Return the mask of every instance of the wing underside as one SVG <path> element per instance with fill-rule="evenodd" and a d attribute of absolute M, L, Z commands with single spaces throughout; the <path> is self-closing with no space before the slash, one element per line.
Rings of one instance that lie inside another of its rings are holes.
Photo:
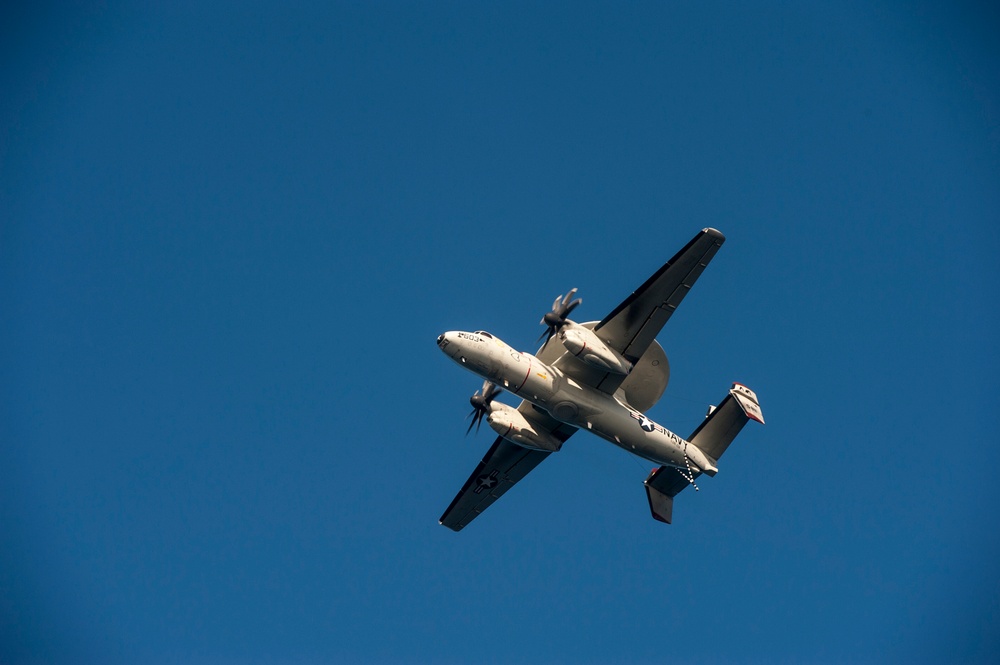
<path fill-rule="evenodd" d="M 525 448 L 498 436 L 440 519 L 440 524 L 458 532 L 484 511 L 546 458 L 551 452 Z M 517 409 L 538 427 L 546 429 L 562 441 L 568 439 L 577 429 L 559 422 L 538 411 L 529 402 L 523 401 Z"/>
<path fill-rule="evenodd" d="M 718 230 L 708 228 L 703 230 L 594 328 L 596 333 L 633 363 L 639 359 L 673 313 L 726 239 Z"/>
<path fill-rule="evenodd" d="M 607 316 L 594 327 L 594 331 L 603 341 L 635 364 L 639 361 L 726 239 L 718 230 L 708 228 L 703 230 Z M 625 378 L 614 373 L 594 372 L 586 379 L 591 386 L 613 395 Z"/>

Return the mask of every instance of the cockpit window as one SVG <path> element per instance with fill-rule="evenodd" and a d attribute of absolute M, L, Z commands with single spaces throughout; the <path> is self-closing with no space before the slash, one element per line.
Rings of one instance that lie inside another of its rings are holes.
<path fill-rule="evenodd" d="M 476 334 L 492 339 L 493 337 L 491 334 L 485 331 L 476 331 Z"/>

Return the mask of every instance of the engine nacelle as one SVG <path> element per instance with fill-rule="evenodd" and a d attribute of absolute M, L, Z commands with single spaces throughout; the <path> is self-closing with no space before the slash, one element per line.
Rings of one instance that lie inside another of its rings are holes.
<path fill-rule="evenodd" d="M 487 419 L 488 423 L 500 436 L 509 441 L 526 448 L 550 452 L 556 452 L 560 450 L 562 442 L 548 432 L 540 431 L 516 409 L 505 404 L 494 402 L 491 406 L 491 411 Z"/>
<path fill-rule="evenodd" d="M 624 375 L 630 372 L 633 365 L 620 354 L 606 345 L 593 331 L 578 324 L 570 323 L 558 334 L 567 350 L 586 364 L 608 371 Z"/>

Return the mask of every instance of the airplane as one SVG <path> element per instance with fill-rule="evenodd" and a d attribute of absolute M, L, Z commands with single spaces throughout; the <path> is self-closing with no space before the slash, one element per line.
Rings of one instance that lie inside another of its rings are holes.
<path fill-rule="evenodd" d="M 652 518 L 671 524 L 674 497 L 703 475 L 716 476 L 718 460 L 748 421 L 765 422 L 756 393 L 736 382 L 718 406 L 710 406 L 705 418 L 686 440 L 650 419 L 645 413 L 661 398 L 669 379 L 669 364 L 664 351 L 655 338 L 726 239 L 721 232 L 706 227 L 600 322 L 576 323 L 567 317 L 582 301 L 574 289 L 557 298 L 540 323 L 546 326 L 545 341 L 534 355 L 518 351 L 488 332 L 448 331 L 436 338 L 439 348 L 457 364 L 485 379 L 482 388 L 469 399 L 473 409 L 467 434 L 484 420 L 499 435 L 439 520 L 442 525 L 459 532 L 581 428 L 657 465 L 644 482 Z M 522 399 L 517 408 L 494 400 L 504 390 Z"/>

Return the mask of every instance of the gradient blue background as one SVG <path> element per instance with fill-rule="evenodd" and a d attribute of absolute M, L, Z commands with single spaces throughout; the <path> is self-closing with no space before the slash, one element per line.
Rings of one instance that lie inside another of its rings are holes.
<path fill-rule="evenodd" d="M 997 11 L 968 3 L 325 3 L 137 4 L 5 6 L 0 46 L 0 663 L 650 662 L 997 662 L 1000 658 L 1000 495 L 996 487 L 1000 182 L 1000 55 Z M 493 438 L 464 436 L 467 399 L 480 382 L 441 356 L 433 341 L 442 330 L 484 328 L 530 351 L 554 295 L 581 287 L 580 320 L 599 319 L 706 225 L 722 229 L 729 240 L 659 338 L 671 359 L 673 381 L 650 416 L 685 435 L 737 379 L 758 391 L 768 425 L 747 428 L 699 493 L 684 492 L 669 528 L 650 520 L 641 482 L 651 467 L 591 436 L 578 435 L 460 535 L 436 522 Z"/>

